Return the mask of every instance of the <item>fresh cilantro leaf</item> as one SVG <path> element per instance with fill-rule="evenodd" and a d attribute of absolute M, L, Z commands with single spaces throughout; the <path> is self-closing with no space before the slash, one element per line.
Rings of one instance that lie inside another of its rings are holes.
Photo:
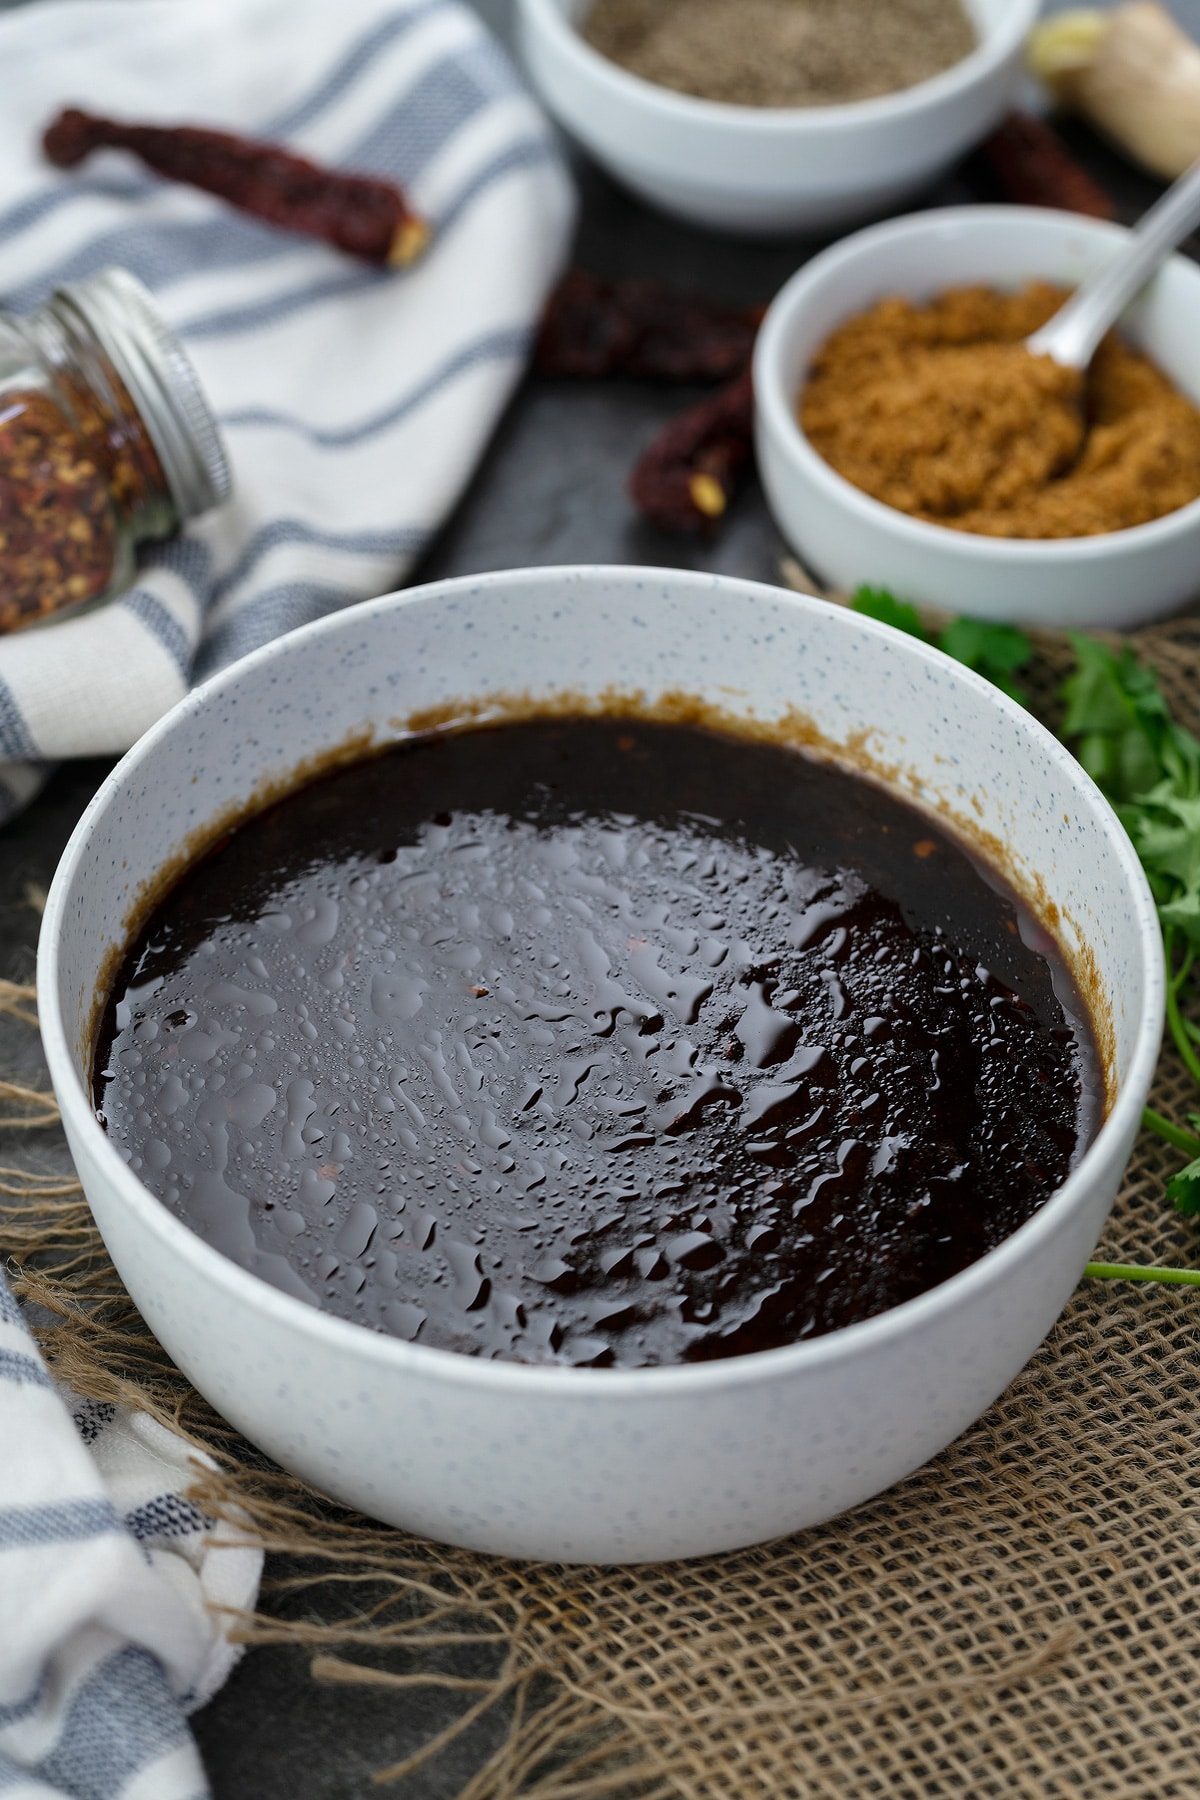
<path fill-rule="evenodd" d="M 1152 1131 L 1176 1148 L 1184 1151 L 1190 1158 L 1200 1156 L 1200 1135 L 1195 1128 L 1186 1130 L 1148 1106 L 1143 1110 L 1142 1124 L 1145 1128 Z M 1191 1115 L 1192 1121 L 1196 1121 L 1196 1115 Z"/>
<path fill-rule="evenodd" d="M 1173 1040 L 1193 1078 L 1200 1086 L 1200 1034 L 1182 1017 L 1181 994 L 1200 966 L 1200 740 L 1173 720 L 1153 671 L 1142 666 L 1128 645 L 1117 648 L 1079 634 L 1071 639 L 1077 664 L 1061 690 L 1066 710 L 1060 734 L 1107 796 L 1139 855 L 1157 906 L 1168 967 L 1167 1019 Z M 1022 702 L 1026 698 L 1011 677 L 1033 656 L 1029 638 L 1016 627 L 963 617 L 951 621 L 934 639 L 924 630 L 916 609 L 882 588 L 861 586 L 851 598 L 852 609 L 936 646 Z M 1166 1194 L 1181 1213 L 1200 1216 L 1200 1159 L 1199 1155 L 1169 1180 Z M 1186 1154 L 1195 1145 L 1194 1136 L 1148 1109 L 1145 1123 Z M 1200 1115 L 1189 1115 L 1193 1135 L 1200 1136 Z"/>
<path fill-rule="evenodd" d="M 1168 972 L 1166 1015 L 1171 1038 L 1193 1079 L 1200 1085 L 1200 1064 L 1194 1032 L 1183 1014 L 1182 998 L 1200 955 L 1200 741 L 1172 718 L 1153 671 L 1142 667 L 1127 644 L 1118 651 L 1096 640 L 1079 636 L 1072 638 L 1077 667 L 1062 688 L 1067 710 L 1061 733 L 1112 803 L 1141 861 L 1157 906 Z M 1167 1192 L 1180 1211 L 1200 1214 L 1200 1157 L 1195 1158 L 1169 1182 Z M 1181 1147 L 1183 1134 L 1152 1126 Z"/>
<path fill-rule="evenodd" d="M 1160 920 L 1166 928 L 1174 928 L 1195 948 L 1200 948 L 1200 894 L 1192 889 L 1174 898 L 1160 900 L 1158 908 Z"/>
<path fill-rule="evenodd" d="M 1200 869 L 1190 847 L 1200 824 L 1200 813 L 1193 803 L 1200 799 L 1200 741 L 1173 721 L 1152 670 L 1143 668 L 1127 645 L 1119 653 L 1099 641 L 1075 635 L 1076 668 L 1062 688 L 1066 711 L 1061 733 L 1113 803 L 1139 849 L 1150 873 L 1172 877 L 1183 887 L 1200 879 Z"/>
<path fill-rule="evenodd" d="M 1127 808 L 1133 815 L 1127 828 L 1144 864 L 1156 877 L 1177 885 L 1166 904 L 1187 894 L 1200 898 L 1200 796 L 1180 797 L 1170 791 L 1169 783 L 1162 782 L 1147 795 L 1138 809 Z"/>
<path fill-rule="evenodd" d="M 1200 1215 L 1200 1157 L 1188 1164 L 1168 1181 L 1166 1190 L 1167 1198 L 1172 1201 L 1177 1211 L 1188 1216 Z"/>
<path fill-rule="evenodd" d="M 850 604 L 852 610 L 927 642 L 928 636 L 921 624 L 917 611 L 911 604 L 899 601 L 889 590 L 864 585 L 859 587 L 852 596 Z"/>
<path fill-rule="evenodd" d="M 1193 1078 L 1200 1084 L 1200 1056 L 1193 1038 L 1200 1039 L 1182 1015 L 1181 994 L 1200 964 L 1200 740 L 1173 720 L 1153 670 L 1143 667 L 1127 644 L 1118 650 L 1094 638 L 1073 636 L 1076 667 L 1061 690 L 1066 709 L 1061 735 L 1107 796 L 1139 855 L 1157 906 L 1169 971 L 1167 1016 L 1172 1038 Z M 916 609 L 885 589 L 863 586 L 852 596 L 852 609 L 936 646 L 1022 702 L 1026 698 L 1012 678 L 1033 656 L 1027 634 L 1012 626 L 962 617 L 952 620 L 934 639 L 923 629 Z M 1200 1155 L 1169 1180 L 1166 1194 L 1180 1213 L 1200 1216 Z M 1147 1110 L 1145 1122 L 1186 1154 L 1194 1147 L 1195 1137 Z M 1200 1137 L 1200 1114 L 1191 1114 L 1191 1131 Z"/>
<path fill-rule="evenodd" d="M 1061 735 L 1068 740 L 1077 740 L 1073 747 L 1080 762 L 1113 802 L 1139 800 L 1167 773 L 1163 755 L 1175 729 L 1152 672 L 1141 667 L 1128 645 L 1119 654 L 1099 641 L 1078 635 L 1071 637 L 1077 666 L 1062 688 L 1066 709 Z"/>
<path fill-rule="evenodd" d="M 1033 653 L 1032 644 L 1025 633 L 1012 625 L 960 616 L 952 621 L 936 638 L 937 647 L 967 667 L 978 672 L 1019 702 L 1024 703 L 1026 694 L 1011 677 L 1030 660 Z"/>
<path fill-rule="evenodd" d="M 1021 703 L 1025 696 L 1011 676 L 1032 658 L 1032 647 L 1026 634 L 1010 625 L 964 617 L 953 620 L 934 638 L 924 629 L 915 606 L 899 600 L 887 589 L 865 585 L 858 588 L 851 599 L 851 609 L 924 641 L 933 643 L 946 654 L 970 669 L 977 671 Z"/>

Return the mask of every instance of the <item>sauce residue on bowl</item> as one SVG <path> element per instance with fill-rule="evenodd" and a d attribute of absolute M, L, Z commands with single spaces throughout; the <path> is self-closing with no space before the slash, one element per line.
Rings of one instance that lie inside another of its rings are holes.
<path fill-rule="evenodd" d="M 97 1112 L 118 1152 L 163 1203 L 224 1254 L 296 1296 L 360 1324 L 445 1350 L 580 1366 L 671 1364 L 779 1347 L 873 1316 L 962 1270 L 1028 1219 L 1076 1164 L 1102 1119 L 1105 1083 L 1094 1035 L 1063 958 L 1000 878 L 927 817 L 872 782 L 792 748 L 692 726 L 625 717 L 532 718 L 425 735 L 311 781 L 225 835 L 180 878 L 147 918 L 118 971 L 101 1018 L 92 1076 Z"/>

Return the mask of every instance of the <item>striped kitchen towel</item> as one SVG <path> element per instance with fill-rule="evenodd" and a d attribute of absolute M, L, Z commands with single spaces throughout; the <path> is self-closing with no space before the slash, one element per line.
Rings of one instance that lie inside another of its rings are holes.
<path fill-rule="evenodd" d="M 48 760 L 123 751 L 195 681 L 287 629 L 399 585 L 459 495 L 522 369 L 542 300 L 566 256 L 573 196 L 550 130 L 479 18 L 456 0 L 45 0 L 0 18 L 0 304 L 29 312 L 57 285 L 115 263 L 140 276 L 185 344 L 224 431 L 236 486 L 232 501 L 144 556 L 135 585 L 114 604 L 0 640 L 0 821 L 29 799 Z M 68 104 L 132 120 L 201 123 L 283 142 L 316 160 L 398 179 L 435 229 L 430 251 L 410 270 L 385 272 L 236 212 L 216 198 L 154 178 L 119 152 L 104 152 L 69 174 L 52 169 L 40 155 L 41 130 Z"/>
<path fill-rule="evenodd" d="M 0 1796 L 16 1800 L 202 1800 L 209 1792 L 185 1716 L 218 1689 L 239 1653 L 226 1637 L 230 1613 L 254 1605 L 263 1553 L 228 1524 L 209 1521 L 184 1492 L 196 1474 L 191 1462 L 212 1463 L 145 1414 L 87 1401 L 55 1387 L 0 1273 Z"/>

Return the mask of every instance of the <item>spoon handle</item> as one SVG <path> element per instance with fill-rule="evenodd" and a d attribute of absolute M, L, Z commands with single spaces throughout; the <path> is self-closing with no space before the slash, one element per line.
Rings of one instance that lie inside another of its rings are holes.
<path fill-rule="evenodd" d="M 1087 368 L 1103 335 L 1163 259 L 1200 221 L 1200 162 L 1196 163 L 1164 193 L 1132 230 L 1128 241 L 1111 261 L 1084 282 L 1047 324 L 1025 341 L 1027 349 L 1034 355 L 1047 355 L 1062 366 L 1081 370 Z"/>

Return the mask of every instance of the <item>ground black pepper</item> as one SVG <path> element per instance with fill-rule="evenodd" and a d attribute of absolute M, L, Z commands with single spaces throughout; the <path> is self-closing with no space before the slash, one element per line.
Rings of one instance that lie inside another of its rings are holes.
<path fill-rule="evenodd" d="M 959 62 L 977 46 L 976 34 L 958 0 L 786 0 L 596 0 L 583 23 L 583 36 L 595 49 L 647 81 L 700 97 L 729 103 L 769 107 L 815 106 L 862 100 L 910 87 Z"/>

